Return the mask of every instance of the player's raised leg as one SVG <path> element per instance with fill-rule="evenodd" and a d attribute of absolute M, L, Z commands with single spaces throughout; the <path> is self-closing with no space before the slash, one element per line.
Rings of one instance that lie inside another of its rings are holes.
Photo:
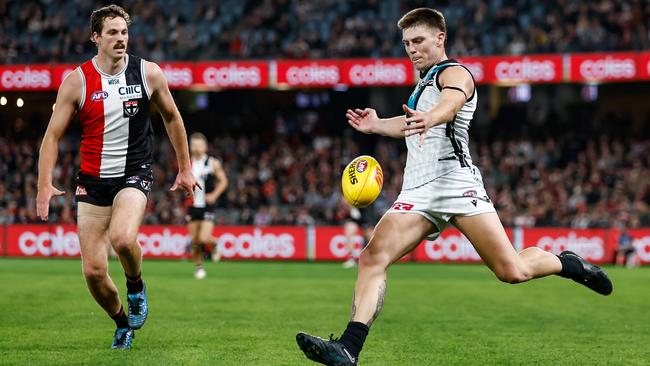
<path fill-rule="evenodd" d="M 78 231 L 82 260 L 82 267 L 85 280 L 91 294 L 96 301 L 108 314 L 115 321 L 116 329 L 111 348 L 130 348 L 133 337 L 133 332 L 129 326 L 127 317 L 123 310 L 117 289 L 108 273 L 108 264 L 109 242 L 107 234 L 111 216 L 111 208 L 91 205 L 83 202 L 79 202 L 78 211 Z"/>
<path fill-rule="evenodd" d="M 141 328 L 148 316 L 148 307 L 146 295 L 146 287 L 141 278 L 141 272 L 142 256 L 141 247 L 137 239 L 139 228 L 142 221 L 146 205 L 146 195 L 136 188 L 128 187 L 119 191 L 113 200 L 113 211 L 109 231 L 110 241 L 122 264 L 127 280 L 127 296 L 129 311 L 128 317 L 130 328 L 137 329 Z"/>
<path fill-rule="evenodd" d="M 437 230 L 436 226 L 423 216 L 415 213 L 387 213 L 380 220 L 369 243 L 361 253 L 359 260 L 359 272 L 356 284 L 352 307 L 351 319 L 340 340 L 327 340 L 301 332 L 297 336 L 297 343 L 307 357 L 314 361 L 329 365 L 356 365 L 358 357 L 370 327 L 381 311 L 386 293 L 386 271 L 391 264 L 412 250 L 428 235 Z"/>
<path fill-rule="evenodd" d="M 588 263 L 574 253 L 570 252 L 564 252 L 558 256 L 535 247 L 528 248 L 518 253 L 514 249 L 496 213 L 484 213 L 479 215 L 469 216 L 456 216 L 450 221 L 468 238 L 484 261 L 500 280 L 510 283 L 519 283 L 553 274 L 572 279 L 601 294 L 606 295 L 612 293 L 612 284 L 605 272 L 597 266 Z"/>

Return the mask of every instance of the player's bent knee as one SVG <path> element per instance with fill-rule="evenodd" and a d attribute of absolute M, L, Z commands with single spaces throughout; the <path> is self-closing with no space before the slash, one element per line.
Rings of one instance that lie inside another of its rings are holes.
<path fill-rule="evenodd" d="M 513 284 L 525 282 L 531 279 L 530 275 L 523 271 L 515 265 L 506 265 L 494 269 L 494 273 L 500 281 L 508 283 Z"/>
<path fill-rule="evenodd" d="M 85 278 L 88 283 L 100 283 L 104 281 L 108 274 L 108 270 L 107 266 L 101 265 L 84 264 L 83 269 L 83 274 Z"/>
<path fill-rule="evenodd" d="M 362 270 L 375 267 L 386 268 L 390 265 L 391 262 L 388 254 L 384 252 L 380 251 L 374 251 L 363 250 L 359 258 L 359 269 Z"/>
<path fill-rule="evenodd" d="M 133 246 L 137 243 L 137 235 L 132 235 L 128 233 L 117 233 L 110 236 L 110 241 L 113 247 L 118 254 L 120 254 L 131 251 Z"/>

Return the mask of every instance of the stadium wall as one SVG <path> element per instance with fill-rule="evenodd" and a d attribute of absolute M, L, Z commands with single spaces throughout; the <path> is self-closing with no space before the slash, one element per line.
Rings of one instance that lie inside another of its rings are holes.
<path fill-rule="evenodd" d="M 266 227 L 244 226 L 220 226 L 213 230 L 223 259 L 242 260 L 321 261 L 344 261 L 347 256 L 342 228 L 337 226 L 270 226 Z M 558 254 L 564 250 L 572 250 L 590 261 L 597 263 L 613 263 L 619 234 L 618 229 L 522 228 L 507 229 L 507 233 L 516 249 L 521 249 L 535 246 Z M 78 257 L 80 253 L 78 237 L 75 226 L 64 225 L 14 224 L 0 226 L 0 252 L 3 256 L 20 257 Z M 425 240 L 411 253 L 400 261 L 429 263 L 448 262 L 459 262 L 464 263 L 481 262 L 480 258 L 470 243 L 458 230 L 450 228 L 434 241 Z M 143 255 L 148 258 L 180 259 L 189 257 L 188 245 L 190 239 L 185 226 L 143 225 L 138 237 L 143 249 Z M 650 264 L 650 228 L 628 230 L 642 264 Z M 360 235 L 355 237 L 356 255 L 360 252 L 363 239 Z"/>
<path fill-rule="evenodd" d="M 209 90 L 253 88 L 269 88 L 276 89 L 322 87 L 404 86 L 413 85 L 417 79 L 417 74 L 407 58 L 378 58 L 372 59 L 277 60 L 255 61 L 167 62 L 159 63 L 165 73 L 171 89 L 186 89 Z M 471 70 L 477 84 L 512 85 L 522 83 L 536 84 L 572 82 L 580 83 L 619 82 L 650 80 L 650 52 L 612 52 L 606 53 L 556 54 L 514 56 L 462 57 L 458 59 Z M 0 65 L 0 91 L 33 91 L 56 90 L 64 78 L 77 66 L 70 64 Z"/>

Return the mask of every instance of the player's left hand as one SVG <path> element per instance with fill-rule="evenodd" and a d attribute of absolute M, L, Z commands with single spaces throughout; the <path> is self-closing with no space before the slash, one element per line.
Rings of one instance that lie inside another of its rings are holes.
<path fill-rule="evenodd" d="M 206 203 L 210 204 L 210 205 L 214 204 L 217 200 L 218 199 L 218 195 L 216 194 L 207 194 L 205 200 L 206 198 Z"/>
<path fill-rule="evenodd" d="M 193 199 L 194 195 L 194 191 L 196 188 L 201 189 L 203 188 L 199 185 L 191 171 L 187 170 L 183 171 L 179 171 L 179 172 L 173 185 L 170 189 L 170 191 L 175 191 L 179 188 L 183 190 L 187 196 Z"/>
<path fill-rule="evenodd" d="M 416 134 L 420 134 L 420 139 L 419 143 L 421 147 L 424 142 L 424 138 L 426 131 L 430 128 L 430 124 L 429 117 L 427 113 L 414 110 L 403 104 L 403 109 L 406 114 L 405 124 L 402 128 L 402 130 L 405 134 L 406 137 L 411 136 Z"/>

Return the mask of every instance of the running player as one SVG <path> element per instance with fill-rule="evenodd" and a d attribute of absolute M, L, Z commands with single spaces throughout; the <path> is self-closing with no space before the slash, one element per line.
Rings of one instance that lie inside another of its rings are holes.
<path fill-rule="evenodd" d="M 472 163 L 468 147 L 468 128 L 478 101 L 472 74 L 458 62 L 448 59 L 445 52 L 446 28 L 444 17 L 438 10 L 421 8 L 408 12 L 398 22 L 406 52 L 422 78 L 404 108 L 405 115 L 381 120 L 372 108 L 348 110 L 346 115 L 351 126 L 362 133 L 373 133 L 396 138 L 405 138 L 408 151 L 402 190 L 396 202 L 380 220 L 368 245 L 361 254 L 352 308 L 351 320 L 339 340 L 327 340 L 300 332 L 296 337 L 299 346 L 309 359 L 328 365 L 355 365 L 371 325 L 380 313 L 386 290 L 386 271 L 389 266 L 414 248 L 426 237 L 436 237 L 450 223 L 457 227 L 471 242 L 486 264 L 500 280 L 510 283 L 521 283 L 532 279 L 555 274 L 574 280 L 603 295 L 612 293 L 612 284 L 605 272 L 571 252 L 564 252 L 557 256 L 534 247 L 517 253 L 511 244 L 484 188 L 480 172 Z"/>
<path fill-rule="evenodd" d="M 206 274 L 203 264 L 203 248 L 212 244 L 213 256 L 219 255 L 216 241 L 212 235 L 214 224 L 214 205 L 216 201 L 226 189 L 228 181 L 222 165 L 218 159 L 207 155 L 208 146 L 206 137 L 201 133 L 193 133 L 190 137 L 190 149 L 193 175 L 196 180 L 204 189 L 195 193 L 192 204 L 188 209 L 188 230 L 190 234 L 194 261 L 196 266 L 195 278 L 200 279 L 205 278 Z"/>
<path fill-rule="evenodd" d="M 160 67 L 127 53 L 129 16 L 120 6 L 110 5 L 94 11 L 91 16 L 91 40 L 96 44 L 98 51 L 96 56 L 83 64 L 65 78 L 58 91 L 55 108 L 43 139 L 40 151 L 37 203 L 37 213 L 42 220 L 47 220 L 51 197 L 65 193 L 52 186 L 52 176 L 57 157 L 59 141 L 75 114 L 78 115 L 82 130 L 80 171 L 77 178 L 76 199 L 78 203 L 77 214 L 77 226 L 81 250 L 83 273 L 92 296 L 115 322 L 116 327 L 111 348 L 130 349 L 134 335 L 134 330 L 142 327 L 148 315 L 146 287 L 141 277 L 142 252 L 137 237 L 153 180 L 152 167 L 153 131 L 149 117 L 150 103 L 161 113 L 165 127 L 176 152 L 179 171 L 171 190 L 181 189 L 191 196 L 197 184 L 192 174 L 185 129 Z M 115 250 L 125 272 L 127 289 L 128 317 L 124 312 L 116 286 L 108 274 L 108 261 L 109 245 Z"/>

